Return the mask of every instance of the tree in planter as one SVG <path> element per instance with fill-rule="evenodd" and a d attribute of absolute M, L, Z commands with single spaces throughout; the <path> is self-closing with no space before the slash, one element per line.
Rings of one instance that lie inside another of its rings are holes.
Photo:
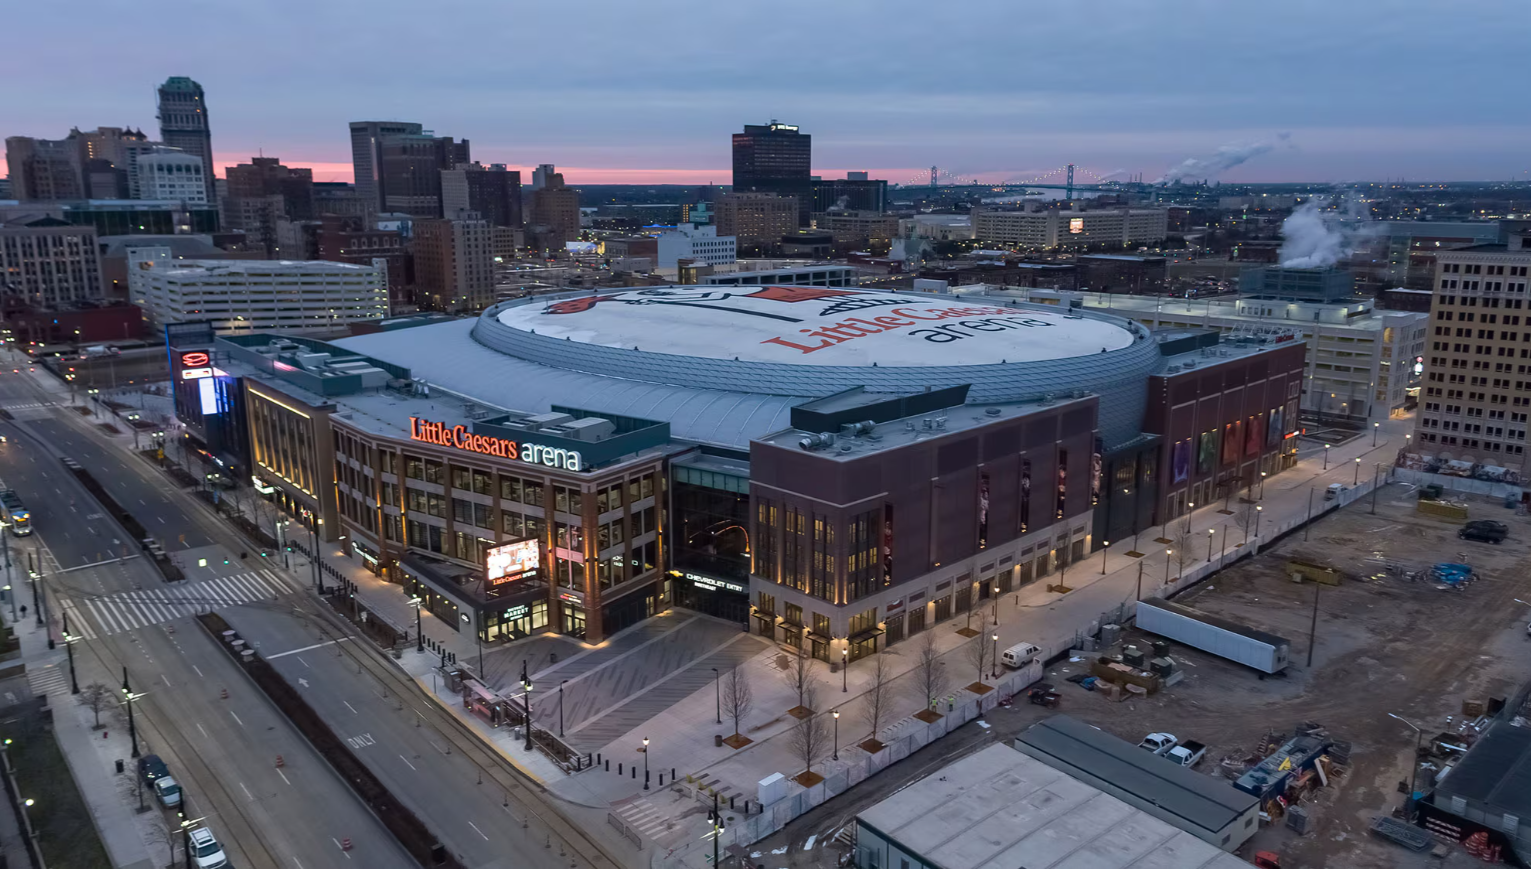
<path fill-rule="evenodd" d="M 1178 576 L 1183 576 L 1186 564 L 1192 560 L 1192 552 L 1193 536 L 1191 531 L 1189 517 L 1173 531 L 1173 543 L 1174 555 L 1177 565 Z"/>
<path fill-rule="evenodd" d="M 882 744 L 878 738 L 881 722 L 888 712 L 892 702 L 892 665 L 888 657 L 895 652 L 885 651 L 873 656 L 870 671 L 871 683 L 864 695 L 861 710 L 862 720 L 870 730 L 869 743 L 876 743 L 876 750 L 881 750 Z"/>
<path fill-rule="evenodd" d="M 830 740 L 829 729 L 822 715 L 810 714 L 797 722 L 789 733 L 788 740 L 788 747 L 805 769 L 798 776 L 799 783 L 810 785 L 815 781 L 805 781 L 813 776 L 812 766 L 822 760 Z M 807 691 L 805 704 L 815 702 L 816 686 L 810 685 Z"/>
<path fill-rule="evenodd" d="M 1254 519 L 1255 511 L 1252 505 L 1244 504 L 1235 512 L 1233 519 L 1234 523 L 1243 533 L 1243 542 L 1248 543 L 1249 535 L 1254 523 Z"/>
<path fill-rule="evenodd" d="M 798 709 L 812 712 L 813 699 L 816 694 L 817 680 L 811 668 L 811 659 L 802 649 L 796 649 L 787 667 L 783 672 L 784 678 L 797 697 Z"/>
<path fill-rule="evenodd" d="M 991 670 L 994 660 L 995 645 L 990 632 L 981 632 L 968 645 L 966 651 L 967 660 L 975 666 L 977 677 L 975 681 L 981 684 L 987 671 Z"/>
<path fill-rule="evenodd" d="M 145 833 L 145 838 L 151 845 L 167 847 L 168 859 L 165 865 L 173 867 L 176 865 L 175 852 L 181 838 L 179 831 L 172 829 L 162 812 L 146 812 L 148 827 Z"/>
<path fill-rule="evenodd" d="M 923 636 L 916 651 L 916 664 L 914 670 L 914 685 L 916 693 L 923 697 L 925 709 L 930 710 L 934 708 L 936 699 L 947 691 L 948 681 L 936 644 L 935 632 L 927 631 Z"/>
<path fill-rule="evenodd" d="M 753 703 L 752 688 L 748 676 L 741 665 L 736 665 L 724 676 L 722 688 L 722 702 L 723 708 L 733 723 L 734 732 L 732 737 L 735 742 L 740 742 L 740 721 L 748 715 Z"/>
<path fill-rule="evenodd" d="M 76 701 L 81 705 L 91 710 L 94 714 L 94 729 L 101 729 L 100 716 L 103 710 L 113 708 L 116 704 L 117 698 L 112 689 L 98 682 L 89 684 L 81 688 Z"/>

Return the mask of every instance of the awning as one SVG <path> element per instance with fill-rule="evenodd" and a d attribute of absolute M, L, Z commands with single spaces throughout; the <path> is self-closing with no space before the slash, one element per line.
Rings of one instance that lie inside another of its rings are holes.
<path fill-rule="evenodd" d="M 871 628 L 851 636 L 848 641 L 852 644 L 858 644 L 873 640 L 879 636 L 883 635 L 886 631 L 876 628 Z"/>

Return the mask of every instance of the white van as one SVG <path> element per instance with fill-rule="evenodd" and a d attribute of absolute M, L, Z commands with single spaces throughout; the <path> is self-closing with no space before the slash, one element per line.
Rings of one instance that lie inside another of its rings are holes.
<path fill-rule="evenodd" d="M 1324 496 L 1324 500 L 1335 500 L 1348 488 L 1341 484 L 1335 484 L 1330 484 L 1327 488 Z"/>
<path fill-rule="evenodd" d="M 1000 661 L 1009 668 L 1016 669 L 1022 668 L 1033 661 L 1041 653 L 1041 649 L 1034 645 L 1022 642 L 1006 649 L 1001 654 Z"/>

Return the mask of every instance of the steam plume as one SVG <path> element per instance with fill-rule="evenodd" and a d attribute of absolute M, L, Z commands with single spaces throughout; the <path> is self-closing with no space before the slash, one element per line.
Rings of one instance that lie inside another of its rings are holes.
<path fill-rule="evenodd" d="M 1177 166 L 1169 170 L 1154 183 L 1162 184 L 1183 181 L 1215 180 L 1221 173 L 1271 151 L 1290 138 L 1290 132 L 1279 132 L 1274 140 L 1265 140 L 1249 143 L 1234 143 L 1221 146 L 1212 155 L 1188 158 Z"/>
<path fill-rule="evenodd" d="M 1277 253 L 1282 267 L 1301 268 L 1321 268 L 1331 266 L 1352 253 L 1367 239 L 1378 234 L 1380 226 L 1370 222 L 1361 203 L 1353 198 L 1346 198 L 1339 209 L 1330 209 L 1331 200 L 1315 197 L 1300 205 L 1282 224 L 1283 245 Z"/>

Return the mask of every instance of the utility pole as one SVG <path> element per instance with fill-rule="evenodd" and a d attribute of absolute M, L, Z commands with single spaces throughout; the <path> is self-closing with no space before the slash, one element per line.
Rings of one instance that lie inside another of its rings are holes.
<path fill-rule="evenodd" d="M 140 757 L 140 751 L 136 736 L 136 725 L 133 710 L 134 695 L 131 693 L 127 667 L 123 665 L 123 676 L 122 689 L 128 710 L 128 718 L 130 730 L 131 752 L 131 757 L 136 758 Z"/>
<path fill-rule="evenodd" d="M 1315 592 L 1310 627 L 1310 639 L 1307 657 L 1307 666 L 1311 669 L 1313 660 L 1315 641 L 1316 643 L 1316 629 L 1319 607 L 1320 594 L 1322 583 L 1314 581 Z"/>
<path fill-rule="evenodd" d="M 1381 464 L 1377 463 L 1374 467 L 1374 479 L 1371 503 L 1371 514 L 1375 515 L 1376 511 L 1378 491 L 1380 487 L 1380 470 Z"/>
<path fill-rule="evenodd" d="M 1311 527 L 1313 504 L 1314 489 L 1310 487 L 1307 512 L 1307 518 L 1304 527 L 1304 541 L 1309 540 L 1309 531 Z"/>

